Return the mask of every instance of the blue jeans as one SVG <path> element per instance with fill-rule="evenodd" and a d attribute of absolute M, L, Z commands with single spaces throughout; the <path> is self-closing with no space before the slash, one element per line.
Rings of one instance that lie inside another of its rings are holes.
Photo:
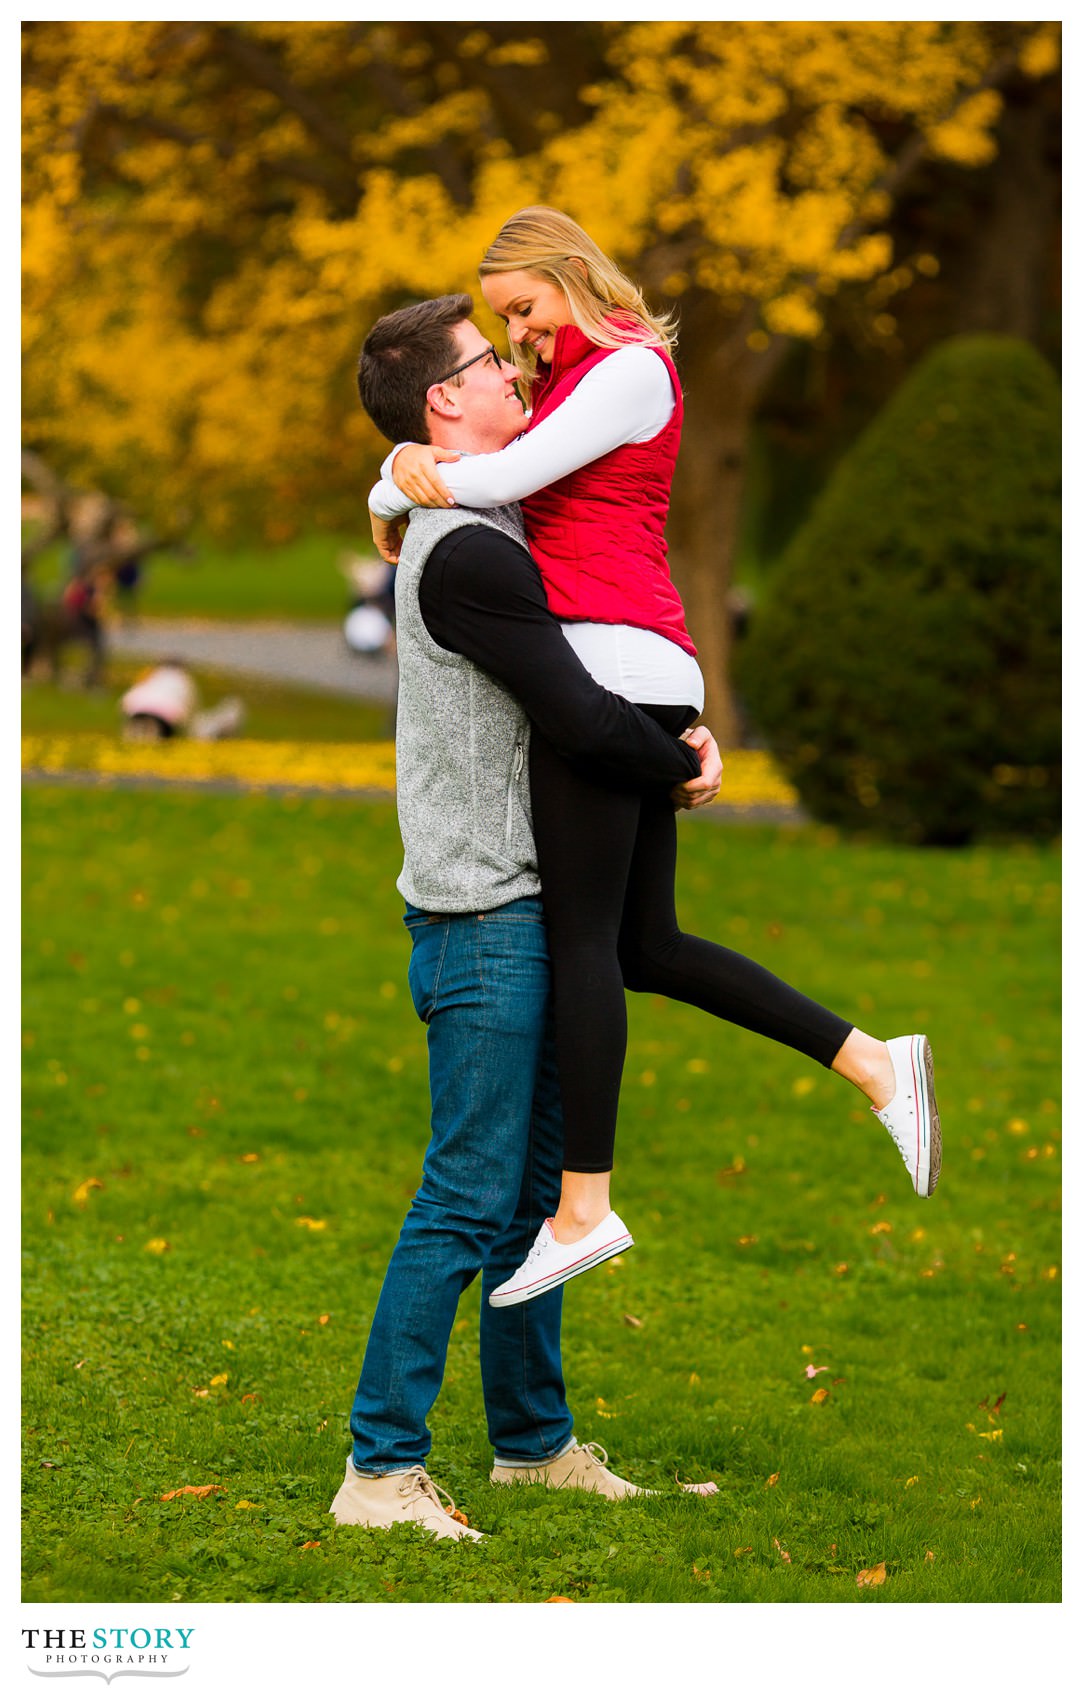
<path fill-rule="evenodd" d="M 501 1462 L 539 1463 L 560 1453 L 572 1439 L 572 1418 L 565 1399 L 560 1353 L 562 1288 L 522 1306 L 492 1309 L 487 1295 L 517 1269 L 559 1199 L 563 1138 L 551 1032 L 547 941 L 540 899 L 518 899 L 486 914 L 430 915 L 409 907 L 405 919 L 413 941 L 408 980 L 417 1013 L 427 1026 L 433 1127 L 420 1185 L 391 1256 L 372 1323 L 351 1417 L 354 1466 L 362 1473 L 381 1476 L 425 1461 L 432 1441 L 426 1420 L 441 1384 L 459 1296 L 481 1269 L 480 1365 L 489 1437 Z"/>

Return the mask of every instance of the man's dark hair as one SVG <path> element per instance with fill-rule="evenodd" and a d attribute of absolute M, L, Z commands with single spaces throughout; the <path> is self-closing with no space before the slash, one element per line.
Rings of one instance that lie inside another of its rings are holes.
<path fill-rule="evenodd" d="M 426 392 L 457 364 L 459 352 L 453 330 L 471 315 L 474 306 L 468 294 L 441 296 L 385 315 L 378 320 L 364 342 L 358 364 L 357 381 L 361 403 L 379 430 L 392 442 L 414 441 L 429 442 Z"/>

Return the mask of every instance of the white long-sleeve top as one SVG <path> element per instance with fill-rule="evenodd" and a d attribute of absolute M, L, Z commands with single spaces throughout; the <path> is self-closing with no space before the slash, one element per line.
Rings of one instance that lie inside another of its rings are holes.
<path fill-rule="evenodd" d="M 637 344 L 618 349 L 591 369 L 555 411 L 500 451 L 440 463 L 438 470 L 459 507 L 484 508 L 514 503 L 623 445 L 649 441 L 667 424 L 676 404 L 668 369 L 653 349 Z M 702 675 L 693 657 L 669 639 L 637 627 L 580 621 L 562 623 L 564 634 L 589 672 L 602 685 L 634 703 L 688 705 L 699 713 L 704 699 Z M 369 509 L 380 518 L 396 519 L 413 506 L 392 479 L 393 463 L 402 443 L 391 452 L 381 467 L 381 479 L 369 495 Z"/>
<path fill-rule="evenodd" d="M 668 371 L 654 350 L 640 345 L 622 347 L 592 368 L 552 414 L 500 451 L 439 464 L 439 474 L 460 506 L 478 508 L 507 505 L 547 486 L 625 444 L 649 441 L 668 422 L 676 403 Z M 393 481 L 392 468 L 402 444 L 396 446 L 381 467 L 381 479 L 369 495 L 369 509 L 381 518 L 394 519 L 407 512 L 412 505 Z"/>

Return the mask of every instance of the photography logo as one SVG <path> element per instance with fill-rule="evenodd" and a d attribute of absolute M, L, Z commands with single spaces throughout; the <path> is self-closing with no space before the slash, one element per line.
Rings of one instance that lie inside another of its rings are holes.
<path fill-rule="evenodd" d="M 180 1677 L 189 1672 L 188 1656 L 194 1629 L 174 1627 L 101 1627 L 92 1628 L 37 1628 L 21 1630 L 24 1646 L 30 1655 L 27 1667 L 32 1674 L 45 1678 L 81 1676 L 99 1677 L 107 1683 L 120 1676 L 157 1677 Z"/>

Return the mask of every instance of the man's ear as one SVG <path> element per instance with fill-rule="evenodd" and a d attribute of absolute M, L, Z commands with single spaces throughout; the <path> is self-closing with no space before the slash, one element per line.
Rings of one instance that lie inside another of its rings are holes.
<path fill-rule="evenodd" d="M 458 419 L 461 415 L 461 408 L 457 398 L 457 392 L 441 383 L 430 386 L 426 394 L 426 403 L 428 411 L 441 419 Z"/>

